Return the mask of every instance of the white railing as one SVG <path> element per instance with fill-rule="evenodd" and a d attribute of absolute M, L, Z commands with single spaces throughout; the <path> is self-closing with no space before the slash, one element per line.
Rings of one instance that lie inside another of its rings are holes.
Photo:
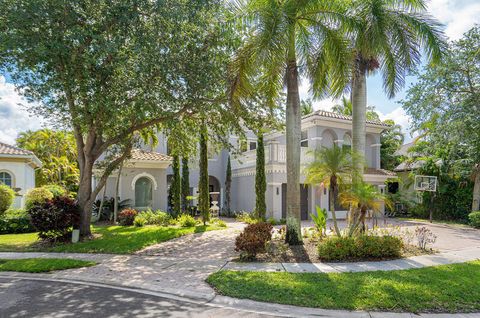
<path fill-rule="evenodd" d="M 265 146 L 265 164 L 286 164 L 286 146 L 278 143 L 270 143 Z M 251 150 L 243 153 L 236 158 L 232 162 L 232 169 L 237 169 L 251 167 L 256 165 L 256 150 Z M 311 156 L 307 154 L 310 148 L 306 147 L 301 147 L 301 164 L 306 163 L 311 160 Z"/>

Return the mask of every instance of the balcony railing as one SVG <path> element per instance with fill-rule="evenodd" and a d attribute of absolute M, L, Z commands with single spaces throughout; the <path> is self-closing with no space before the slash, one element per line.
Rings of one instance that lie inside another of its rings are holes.
<path fill-rule="evenodd" d="M 280 144 L 275 142 L 271 142 L 265 146 L 265 164 L 286 164 L 286 145 Z M 232 169 L 239 169 L 244 168 L 251 167 L 256 165 L 256 150 L 251 150 L 243 153 L 236 158 L 232 162 Z M 301 164 L 307 163 L 311 160 L 310 157 L 312 157 L 306 153 L 311 149 L 307 147 L 301 147 Z"/>

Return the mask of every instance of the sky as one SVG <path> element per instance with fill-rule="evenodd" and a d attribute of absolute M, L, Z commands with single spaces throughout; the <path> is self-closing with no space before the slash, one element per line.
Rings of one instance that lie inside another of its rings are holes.
<path fill-rule="evenodd" d="M 26 109 L 28 102 L 20 96 L 11 82 L 9 74 L 5 73 L 0 73 L 0 142 L 14 144 L 16 138 L 20 132 L 28 130 L 35 130 L 41 128 L 45 121 L 35 117 L 31 117 Z M 445 33 L 450 40 L 454 40 L 458 39 L 476 23 L 480 23 L 480 1 L 476 0 L 432 0 L 428 2 L 428 10 L 432 15 L 445 25 Z M 406 141 L 410 140 L 411 136 L 409 132 L 409 118 L 401 107 L 398 102 L 405 97 L 405 93 L 408 87 L 417 80 L 414 76 L 407 77 L 405 88 L 392 99 L 388 99 L 384 93 L 382 87 L 382 80 L 380 75 L 376 75 L 368 78 L 367 83 L 367 101 L 368 105 L 373 105 L 379 113 L 382 120 L 389 118 L 402 126 L 403 130 L 406 134 Z M 330 99 L 320 101 L 314 102 L 314 108 L 329 110 L 337 102 Z M 300 89 L 301 97 L 305 99 L 309 97 L 307 82 L 302 82 Z"/>

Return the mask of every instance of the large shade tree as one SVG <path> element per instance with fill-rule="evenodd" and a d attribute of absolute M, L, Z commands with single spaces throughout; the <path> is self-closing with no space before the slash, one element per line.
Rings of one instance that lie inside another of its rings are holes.
<path fill-rule="evenodd" d="M 356 0 L 351 3 L 350 13 L 356 20 L 356 24 L 352 38 L 352 66 L 351 95 L 353 124 L 352 129 L 352 149 L 361 154 L 365 153 L 366 116 L 367 112 L 367 76 L 378 70 L 382 73 L 384 90 L 390 99 L 404 86 L 406 74 L 416 65 L 420 64 L 421 50 L 425 50 L 428 61 L 439 61 L 445 46 L 440 24 L 426 13 L 426 2 L 422 0 Z M 364 169 L 359 162 L 356 169 Z"/>
<path fill-rule="evenodd" d="M 428 65 L 421 71 L 416 74 L 419 79 L 407 92 L 406 99 L 402 101 L 403 107 L 412 119 L 413 129 L 421 132 L 419 144 L 423 146 L 420 152 L 429 157 L 435 162 L 441 159 L 445 166 L 451 166 L 450 174 L 461 180 L 471 177 L 474 183 L 473 196 L 471 203 L 471 210 L 480 210 L 480 81 L 480 26 L 477 25 L 463 35 L 463 39 L 450 43 L 448 52 L 442 62 L 434 65 Z M 451 199 L 451 191 L 447 191 L 446 196 Z M 459 191 L 466 193 L 466 188 Z M 463 210 L 458 206 L 455 210 Z"/>
<path fill-rule="evenodd" d="M 31 110 L 73 130 L 78 155 L 77 159 L 80 172 L 78 200 L 82 212 L 80 230 L 82 236 L 90 235 L 90 222 L 92 205 L 98 193 L 105 183 L 109 174 L 127 157 L 133 136 L 142 129 L 153 126 L 160 128 L 171 124 L 200 112 L 205 113 L 221 105 L 217 99 L 225 92 L 223 82 L 224 74 L 218 64 L 228 52 L 225 48 L 223 34 L 230 32 L 228 27 L 219 22 L 225 20 L 222 1 L 169 0 L 165 1 L 135 0 L 118 1 L 92 0 L 69 1 L 65 0 L 5 0 L 0 3 L 0 66 L 8 71 L 12 79 L 27 98 L 36 102 Z M 120 154 L 108 163 L 96 186 L 92 188 L 92 174 L 95 163 L 103 154 L 113 148 Z"/>
<path fill-rule="evenodd" d="M 348 52 L 341 28 L 348 19 L 343 13 L 345 10 L 343 1 L 309 0 L 281 0 L 277 1 L 257 0 L 235 2 L 236 15 L 241 19 L 245 40 L 243 46 L 238 50 L 231 67 L 231 102 L 235 104 L 247 101 L 259 91 L 266 95 L 266 107 L 273 107 L 285 87 L 287 95 L 286 106 L 287 179 L 287 195 L 286 199 L 287 219 L 287 230 L 286 241 L 290 244 L 299 244 L 302 240 L 300 226 L 300 157 L 301 122 L 302 111 L 299 94 L 299 79 L 302 75 L 310 81 L 310 87 L 316 98 L 329 91 L 335 95 L 340 93 L 344 88 L 348 79 Z"/>

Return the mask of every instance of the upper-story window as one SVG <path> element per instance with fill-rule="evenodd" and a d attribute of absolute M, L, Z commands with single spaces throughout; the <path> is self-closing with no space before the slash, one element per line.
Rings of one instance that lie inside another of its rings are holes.
<path fill-rule="evenodd" d="M 9 173 L 5 172 L 0 172 L 0 184 L 2 184 L 6 185 L 10 187 L 12 187 L 13 183 L 12 179 L 13 179 L 12 177 Z"/>
<path fill-rule="evenodd" d="M 303 130 L 302 132 L 301 130 L 301 147 L 308 147 L 308 132 L 307 130 Z"/>
<path fill-rule="evenodd" d="M 249 144 L 249 150 L 255 150 L 257 146 L 257 143 L 254 141 L 250 141 Z"/>
<path fill-rule="evenodd" d="M 256 141 L 249 140 L 242 138 L 241 138 L 238 143 L 239 151 L 241 152 L 245 152 L 250 150 L 254 150 L 257 148 L 257 144 Z"/>

